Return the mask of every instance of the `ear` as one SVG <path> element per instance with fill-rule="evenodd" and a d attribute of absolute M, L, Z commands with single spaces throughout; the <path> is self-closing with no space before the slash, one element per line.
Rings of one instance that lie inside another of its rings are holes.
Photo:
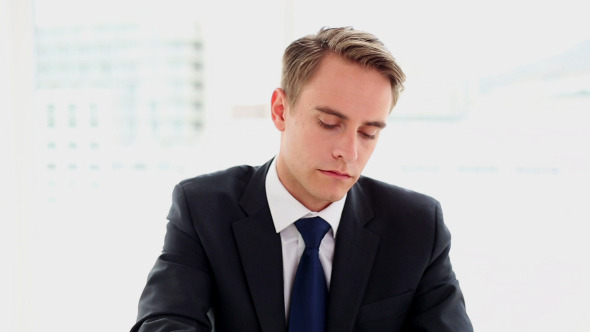
<path fill-rule="evenodd" d="M 285 131 L 285 118 L 287 111 L 288 107 L 288 103 L 286 95 L 282 89 L 278 88 L 273 91 L 271 102 L 271 114 L 272 120 L 276 128 L 280 131 Z"/>

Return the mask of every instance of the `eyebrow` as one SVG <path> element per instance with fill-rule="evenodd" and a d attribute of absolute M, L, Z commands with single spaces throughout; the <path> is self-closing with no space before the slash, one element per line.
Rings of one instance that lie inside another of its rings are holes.
<path fill-rule="evenodd" d="M 325 106 L 319 106 L 314 108 L 316 109 L 316 110 L 323 113 L 335 116 L 343 120 L 348 120 L 348 117 L 340 112 L 337 111 L 329 107 Z M 380 129 L 382 129 L 386 127 L 386 123 L 381 121 L 368 121 L 363 123 L 363 125 L 372 126 L 374 126 Z"/>

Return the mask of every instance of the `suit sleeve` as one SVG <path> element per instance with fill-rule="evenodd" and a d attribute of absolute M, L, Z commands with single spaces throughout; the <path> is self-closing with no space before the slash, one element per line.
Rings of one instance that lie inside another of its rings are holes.
<path fill-rule="evenodd" d="M 405 330 L 412 331 L 453 332 L 473 332 L 473 327 L 466 313 L 464 298 L 452 268 L 449 256 L 451 241 L 451 235 L 444 223 L 440 205 L 437 201 L 435 208 L 435 232 L 433 248 L 431 258 L 418 287 L 408 318 Z"/>
<path fill-rule="evenodd" d="M 130 331 L 134 332 L 184 331 L 191 332 L 211 331 L 211 321 L 208 315 L 211 305 L 211 288 L 212 282 L 210 266 L 203 247 L 193 226 L 190 210 L 182 184 L 174 188 L 172 205 L 168 217 L 167 230 L 162 253 L 158 258 L 148 277 L 147 282 L 140 299 L 139 304 L 137 322 Z"/>

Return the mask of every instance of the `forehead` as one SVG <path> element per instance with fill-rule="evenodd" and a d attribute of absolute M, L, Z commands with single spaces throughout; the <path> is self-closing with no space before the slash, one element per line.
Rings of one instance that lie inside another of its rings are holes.
<path fill-rule="evenodd" d="M 307 107 L 329 107 L 350 116 L 355 115 L 364 115 L 375 117 L 379 120 L 385 119 L 389 113 L 393 100 L 391 86 L 389 79 L 375 69 L 365 67 L 334 54 L 327 54 L 321 61 L 316 72 L 302 90 L 300 101 Z"/>

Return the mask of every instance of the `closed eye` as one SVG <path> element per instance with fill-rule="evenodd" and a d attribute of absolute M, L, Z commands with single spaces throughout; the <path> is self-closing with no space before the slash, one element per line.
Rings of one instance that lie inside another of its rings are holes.
<path fill-rule="evenodd" d="M 372 139 L 371 140 L 376 138 L 376 134 L 369 134 L 362 132 L 359 133 L 364 137 L 368 139 Z"/>
<path fill-rule="evenodd" d="M 320 120 L 318 120 L 318 121 L 320 125 L 321 126 L 327 129 L 334 129 L 338 127 L 339 126 L 338 124 L 334 125 L 326 123 Z"/>

